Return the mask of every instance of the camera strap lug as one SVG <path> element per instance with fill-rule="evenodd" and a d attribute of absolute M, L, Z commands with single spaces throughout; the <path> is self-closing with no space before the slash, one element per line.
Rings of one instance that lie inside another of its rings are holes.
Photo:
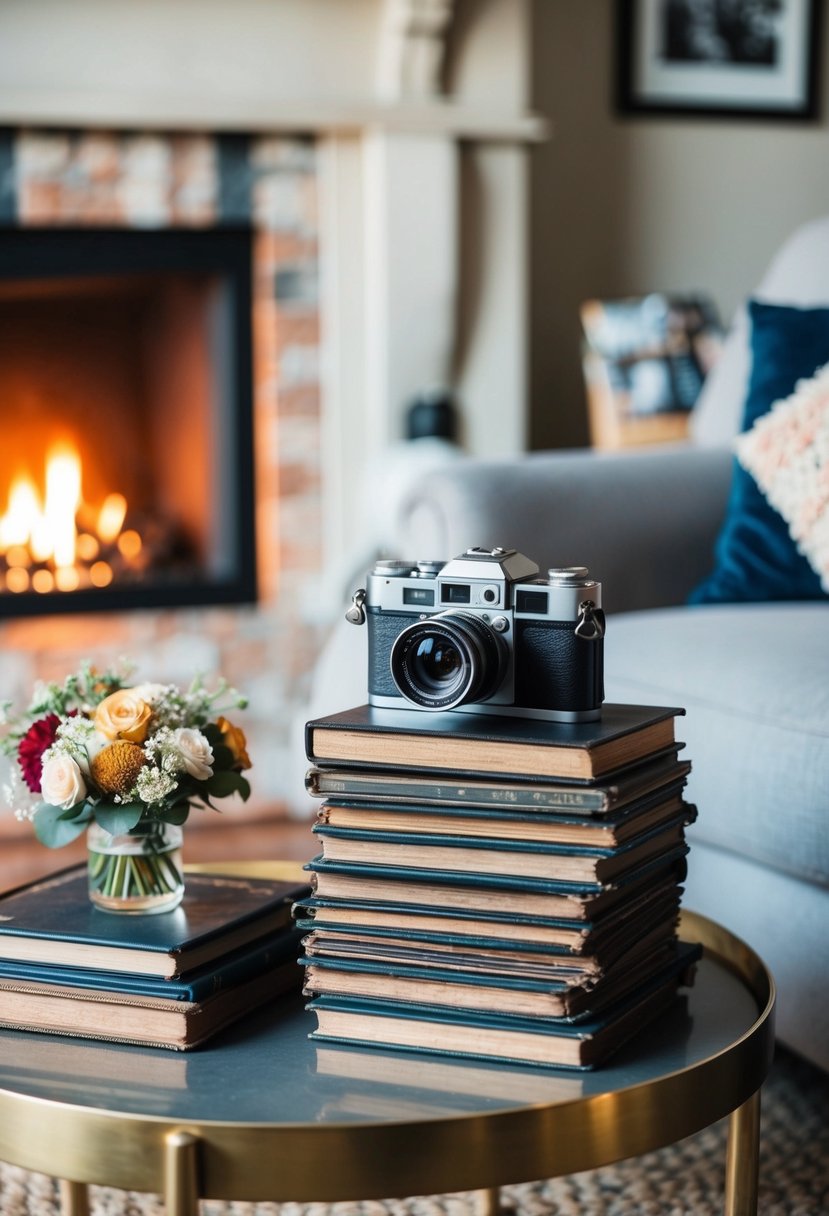
<path fill-rule="evenodd" d="M 604 635 L 604 627 L 602 619 L 597 615 L 595 603 L 590 599 L 580 602 L 578 619 L 575 630 L 575 635 L 585 640 L 591 641 L 600 640 Z"/>
<path fill-rule="evenodd" d="M 345 614 L 346 620 L 355 625 L 361 625 L 365 623 L 366 619 L 366 613 L 364 607 L 366 596 L 366 590 L 361 588 L 354 593 L 351 606 Z"/>

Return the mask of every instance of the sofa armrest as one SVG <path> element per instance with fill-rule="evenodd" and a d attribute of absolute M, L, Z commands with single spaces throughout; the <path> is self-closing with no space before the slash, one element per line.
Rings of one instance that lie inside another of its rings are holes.
<path fill-rule="evenodd" d="M 400 520 L 400 557 L 447 559 L 474 545 L 515 547 L 537 561 L 542 571 L 551 565 L 586 565 L 603 583 L 605 608 L 615 612 L 683 603 L 690 591 L 710 570 L 714 539 L 724 516 L 733 460 L 727 448 L 676 447 L 599 454 L 588 450 L 533 454 L 501 461 L 464 460 L 426 475 L 403 503 Z"/>

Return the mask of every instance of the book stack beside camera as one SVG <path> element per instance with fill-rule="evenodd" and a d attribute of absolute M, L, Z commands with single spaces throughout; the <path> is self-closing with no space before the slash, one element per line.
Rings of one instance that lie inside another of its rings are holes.
<path fill-rule="evenodd" d="M 198 1046 L 240 1017 L 298 986 L 302 974 L 297 964 L 300 935 L 291 918 L 291 903 L 309 893 L 308 884 L 213 874 L 188 874 L 185 900 L 177 910 L 157 915 L 110 914 L 95 908 L 88 898 L 86 866 L 76 866 L 4 894 L 0 900 L 0 1027 L 182 1050 Z"/>
<path fill-rule="evenodd" d="M 294 909 L 304 938 L 305 993 L 318 1022 L 313 1039 L 557 1067 L 594 1067 L 676 1000 L 679 987 L 691 981 L 698 948 L 678 941 L 677 929 L 687 849 L 684 830 L 696 811 L 682 796 L 690 767 L 675 736 L 676 709 L 607 704 L 599 722 L 563 724 L 522 717 L 437 714 L 365 706 L 311 722 L 307 725 L 308 789 L 323 800 L 314 829 L 323 850 L 309 865 L 314 893 Z"/>

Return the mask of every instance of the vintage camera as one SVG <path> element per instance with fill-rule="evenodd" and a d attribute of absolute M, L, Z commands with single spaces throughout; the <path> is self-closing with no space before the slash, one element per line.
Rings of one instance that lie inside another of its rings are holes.
<path fill-rule="evenodd" d="M 357 592 L 346 617 L 354 623 L 368 625 L 369 663 L 369 703 L 374 706 L 519 716 L 570 722 L 597 720 L 603 698 L 603 653 L 604 615 L 601 608 L 601 586 L 583 566 L 551 569 L 541 578 L 537 564 L 515 550 L 472 548 L 450 562 L 380 560 L 369 574 L 366 588 Z"/>

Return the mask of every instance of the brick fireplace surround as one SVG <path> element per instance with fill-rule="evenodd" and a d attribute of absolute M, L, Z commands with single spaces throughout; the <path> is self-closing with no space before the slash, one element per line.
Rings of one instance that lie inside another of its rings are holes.
<path fill-rule="evenodd" d="M 286 799 L 296 802 L 296 764 L 289 759 L 292 720 L 318 645 L 317 628 L 301 616 L 302 589 L 321 563 L 320 502 L 320 427 L 317 172 L 315 142 L 294 138 L 21 130 L 0 132 L 0 224 L 26 226 L 172 228 L 248 223 L 253 227 L 253 286 L 255 501 L 259 603 L 255 606 L 133 611 L 7 620 L 0 625 L 0 688 L 19 705 L 27 701 L 35 680 L 60 680 L 85 657 L 104 666 L 127 654 L 138 663 L 141 678 L 188 682 L 195 672 L 224 675 L 251 699 L 243 718 L 255 764 L 252 801 L 244 808 L 243 819 L 272 820 Z M 14 850 L 31 836 L 30 825 L 18 824 L 8 812 L 0 816 L 0 838 L 5 852 L 4 880 L 14 880 Z M 45 869 L 65 863 L 69 853 L 42 856 Z"/>
<path fill-rule="evenodd" d="M 189 0 L 2 0 L 0 29 L 0 225 L 165 228 L 250 224 L 254 235 L 253 327 L 258 605 L 16 619 L 0 626 L 0 696 L 25 697 L 36 677 L 60 677 L 84 656 L 103 663 L 129 653 L 147 678 L 177 681 L 221 672 L 246 692 L 255 804 L 201 820 L 188 831 L 188 857 L 291 854 L 289 825 L 295 825 L 295 857 L 313 851 L 308 821 L 279 816 L 280 806 L 305 814 L 298 730 L 315 655 L 358 565 L 380 541 L 370 532 L 382 510 L 363 502 L 368 476 L 402 435 L 406 405 L 426 387 L 447 386 L 460 404 L 464 448 L 485 459 L 523 451 L 526 444 L 528 150 L 548 133 L 545 120 L 530 110 L 531 0 L 268 0 L 200 0 L 198 23 Z M 1 881 L 13 880 L 12 858 L 31 846 L 31 829 L 0 813 Z M 41 873 L 69 861 L 34 845 Z"/>

